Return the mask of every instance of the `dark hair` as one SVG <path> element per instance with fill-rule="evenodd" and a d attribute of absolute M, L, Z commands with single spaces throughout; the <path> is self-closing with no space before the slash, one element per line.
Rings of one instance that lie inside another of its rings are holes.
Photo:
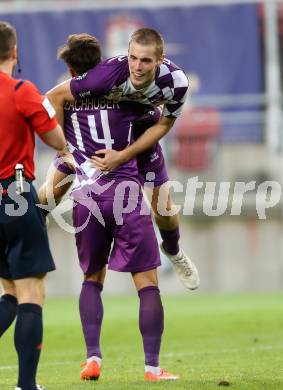
<path fill-rule="evenodd" d="M 15 28 L 8 23 L 4 21 L 0 21 L 0 61 L 2 62 L 6 60 L 11 56 L 11 52 L 12 50 L 15 46 L 17 41 L 16 36 L 16 32 Z"/>
<path fill-rule="evenodd" d="M 160 33 L 153 29 L 149 28 L 143 28 L 136 30 L 131 36 L 129 44 L 133 41 L 134 41 L 139 44 L 144 45 L 156 45 L 156 56 L 160 58 L 163 54 L 164 48 L 164 41 Z"/>
<path fill-rule="evenodd" d="M 58 49 L 57 57 L 64 60 L 67 65 L 74 70 L 77 74 L 81 75 L 101 62 L 101 51 L 99 42 L 96 37 L 85 33 L 81 34 L 74 34 L 68 36 L 67 44 L 66 44 Z"/>

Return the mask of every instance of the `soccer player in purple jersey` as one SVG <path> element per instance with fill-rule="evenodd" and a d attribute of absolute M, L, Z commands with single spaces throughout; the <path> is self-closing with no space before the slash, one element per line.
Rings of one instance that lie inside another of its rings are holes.
<path fill-rule="evenodd" d="M 97 151 L 94 160 L 97 167 L 103 171 L 109 171 L 155 145 L 152 155 L 157 157 L 161 163 L 157 169 L 149 157 L 142 171 L 155 172 L 155 180 L 151 203 L 163 241 L 161 248 L 173 264 L 180 279 L 187 288 L 196 289 L 199 285 L 198 271 L 193 263 L 179 247 L 179 224 L 178 215 L 164 215 L 158 212 L 158 203 L 161 197 L 161 186 L 164 182 L 166 169 L 162 153 L 157 143 L 172 127 L 176 119 L 180 114 L 185 100 L 188 87 L 188 81 L 183 71 L 163 56 L 163 40 L 159 33 L 152 29 L 142 28 L 132 35 L 129 45 L 128 57 L 124 56 L 114 57 L 103 62 L 81 76 L 65 82 L 54 88 L 48 95 L 58 113 L 62 109 L 64 102 L 83 97 L 106 95 L 119 101 L 128 100 L 156 106 L 163 104 L 164 106 L 162 115 L 158 122 L 140 135 L 133 144 L 120 151 L 112 149 L 104 149 Z M 175 207 L 170 192 L 165 202 L 166 206 L 162 209 L 173 211 Z"/>
<path fill-rule="evenodd" d="M 159 367 L 159 353 L 163 328 L 163 309 L 158 287 L 156 268 L 160 265 L 159 251 L 150 216 L 141 214 L 142 202 L 141 185 L 136 160 L 132 159 L 107 174 L 97 176 L 92 165 L 89 165 L 89 158 L 101 147 L 101 143 L 111 145 L 118 150 L 124 149 L 131 141 L 132 121 L 149 122 L 154 112 L 152 108 L 138 103 L 118 102 L 92 97 L 65 104 L 64 111 L 64 128 L 69 147 L 73 155 L 77 179 L 72 194 L 76 201 L 73 212 L 73 221 L 76 228 L 76 241 L 80 264 L 85 277 L 80 296 L 80 315 L 87 348 L 87 362 L 81 373 L 81 379 L 99 379 L 102 357 L 100 347 L 100 333 L 103 315 L 103 307 L 101 295 L 109 256 L 109 268 L 121 272 L 131 272 L 140 300 L 139 326 L 143 341 L 145 356 L 145 379 L 149 381 L 174 380 L 178 378 Z M 60 57 L 64 59 L 72 73 L 82 73 L 81 64 L 85 61 L 87 67 L 89 61 L 97 62 L 99 56 L 95 56 L 95 51 L 100 54 L 98 42 L 95 38 L 86 34 L 70 36 L 66 45 L 60 51 Z M 115 219 L 115 211 L 120 197 L 122 207 L 121 220 Z M 88 221 L 83 231 L 80 227 Z M 131 210 L 125 210 L 130 205 Z M 97 216 L 102 217 L 102 223 Z M 131 190 L 125 194 L 127 188 Z M 133 202 L 135 207 L 131 207 Z"/>

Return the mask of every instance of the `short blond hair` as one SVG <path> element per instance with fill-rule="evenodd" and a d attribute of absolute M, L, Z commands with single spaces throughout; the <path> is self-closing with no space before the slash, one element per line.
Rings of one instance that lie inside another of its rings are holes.
<path fill-rule="evenodd" d="M 143 28 L 136 30 L 131 36 L 129 44 L 131 44 L 133 41 L 141 45 L 156 45 L 156 56 L 159 58 L 163 56 L 164 48 L 164 41 L 160 33 L 157 31 L 153 29 L 149 28 Z"/>

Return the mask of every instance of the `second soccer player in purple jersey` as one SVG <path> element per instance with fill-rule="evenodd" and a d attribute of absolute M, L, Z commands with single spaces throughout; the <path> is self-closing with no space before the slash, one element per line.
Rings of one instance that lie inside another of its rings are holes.
<path fill-rule="evenodd" d="M 81 99 L 90 96 L 104 96 L 107 98 L 116 100 L 135 101 L 144 104 L 150 104 L 156 106 L 164 104 L 163 116 L 167 117 L 178 117 L 185 100 L 188 88 L 188 79 L 182 70 L 169 60 L 164 58 L 162 63 L 158 67 L 155 77 L 150 84 L 138 89 L 134 86 L 131 80 L 129 65 L 131 62 L 126 55 L 108 59 L 99 64 L 94 68 L 83 75 L 72 79 L 70 85 L 72 95 L 77 99 Z"/>
<path fill-rule="evenodd" d="M 120 151 L 105 148 L 96 152 L 94 159 L 97 168 L 103 171 L 110 171 L 152 146 L 170 130 L 176 118 L 180 115 L 188 87 L 188 81 L 183 71 L 163 57 L 163 40 L 159 33 L 152 29 L 142 28 L 133 34 L 130 41 L 128 57 L 122 56 L 107 60 L 93 69 L 78 77 L 55 87 L 48 95 L 58 112 L 62 111 L 65 101 L 69 101 L 74 99 L 70 89 L 76 97 L 98 96 L 102 93 L 115 100 L 133 100 L 143 104 L 164 105 L 163 112 L 159 121 L 148 129 L 131 145 Z M 197 270 L 193 263 L 179 247 L 179 226 L 178 215 L 163 215 L 157 211 L 163 182 L 159 182 L 157 177 L 151 201 L 155 216 L 163 241 L 161 248 L 173 264 L 180 279 L 188 289 L 196 289 L 199 285 L 199 278 Z M 166 200 L 164 209 L 174 211 L 174 204 L 170 192 Z M 162 164 L 157 168 L 161 169 Z M 157 155 L 162 155 L 158 151 Z"/>

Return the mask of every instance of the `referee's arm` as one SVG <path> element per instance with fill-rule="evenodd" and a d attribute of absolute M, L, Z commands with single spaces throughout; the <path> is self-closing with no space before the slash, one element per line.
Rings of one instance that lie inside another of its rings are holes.
<path fill-rule="evenodd" d="M 16 90 L 16 105 L 18 109 L 23 115 L 29 123 L 30 126 L 33 130 L 42 140 L 47 145 L 59 151 L 63 151 L 66 147 L 66 141 L 64 133 L 55 116 L 56 112 L 54 108 L 47 97 L 41 95 L 35 86 L 35 85 L 28 81 L 26 81 Z"/>
<path fill-rule="evenodd" d="M 41 134 L 40 133 L 40 137 L 44 143 L 53 148 L 59 151 L 63 151 L 66 147 L 66 140 L 62 129 L 60 125 L 58 124 L 55 128 L 45 133 Z"/>

